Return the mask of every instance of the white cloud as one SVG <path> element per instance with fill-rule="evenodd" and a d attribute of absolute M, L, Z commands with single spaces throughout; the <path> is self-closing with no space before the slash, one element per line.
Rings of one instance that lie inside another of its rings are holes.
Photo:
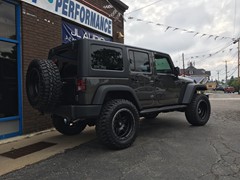
<path fill-rule="evenodd" d="M 131 16 L 135 18 L 143 19 L 147 21 L 152 21 L 153 23 L 142 22 L 128 19 L 125 23 L 125 43 L 131 45 L 169 53 L 171 55 L 175 65 L 182 67 L 181 53 L 184 53 L 186 57 L 186 64 L 190 61 L 194 61 L 196 65 L 196 68 L 204 68 L 211 71 L 215 80 L 217 77 L 217 71 L 220 70 L 222 74 L 220 79 L 225 77 L 224 73 L 225 69 L 225 61 L 228 60 L 230 75 L 237 66 L 236 45 L 232 45 L 217 54 L 212 56 L 216 52 L 227 46 L 232 41 L 228 39 L 220 39 L 209 38 L 209 36 L 200 37 L 200 35 L 194 36 L 194 34 L 171 29 L 168 29 L 165 33 L 166 27 L 156 26 L 157 23 L 194 31 L 202 33 L 236 38 L 240 37 L 240 24 L 238 23 L 240 20 L 240 2 L 236 1 L 236 15 L 235 12 L 235 0 L 199 0 L 195 1 L 183 0 L 179 1 L 175 0 L 163 0 L 153 5 L 138 11 L 128 14 L 128 13 L 157 1 L 137 0 L 121 0 L 129 6 L 129 10 L 125 13 L 127 17 Z M 237 77 L 237 70 L 233 75 Z M 233 50 L 228 50 L 233 47 Z"/>

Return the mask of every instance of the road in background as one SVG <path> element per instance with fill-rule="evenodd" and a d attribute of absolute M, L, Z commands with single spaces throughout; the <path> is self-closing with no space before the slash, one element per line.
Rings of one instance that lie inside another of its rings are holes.
<path fill-rule="evenodd" d="M 235 94 L 211 94 L 210 97 L 212 108 L 212 112 L 210 120 L 206 126 L 200 127 L 194 127 L 189 125 L 185 118 L 184 113 L 176 112 L 161 114 L 154 120 L 149 121 L 142 119 L 138 137 L 133 146 L 127 149 L 119 151 L 114 151 L 107 149 L 95 139 L 81 145 L 65 152 L 54 156 L 48 159 L 0 177 L 2 179 L 68 179 L 96 179 L 100 180 L 113 179 L 185 179 L 215 179 L 240 180 L 240 96 Z"/>

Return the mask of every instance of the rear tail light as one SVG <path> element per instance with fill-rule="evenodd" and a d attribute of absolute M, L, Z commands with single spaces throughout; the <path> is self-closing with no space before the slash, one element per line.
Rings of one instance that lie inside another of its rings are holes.
<path fill-rule="evenodd" d="M 81 92 L 86 90 L 86 81 L 81 79 L 78 79 L 76 83 L 76 89 L 77 91 L 81 91 Z"/>
<path fill-rule="evenodd" d="M 55 64 L 57 64 L 58 60 L 56 59 L 54 59 L 53 62 Z"/>

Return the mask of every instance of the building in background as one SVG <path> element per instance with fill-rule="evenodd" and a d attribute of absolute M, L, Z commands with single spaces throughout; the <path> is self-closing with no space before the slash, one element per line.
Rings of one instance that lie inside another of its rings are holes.
<path fill-rule="evenodd" d="M 124 25 L 123 14 L 129 7 L 119 0 L 68 0 L 70 1 L 62 0 L 0 0 L 0 139 L 2 139 L 36 131 L 43 130 L 52 126 L 49 115 L 44 115 L 33 109 L 28 102 L 25 89 L 25 80 L 27 68 L 32 59 L 36 58 L 47 59 L 49 49 L 64 43 L 83 38 L 88 38 L 124 43 Z"/>
<path fill-rule="evenodd" d="M 216 90 L 216 89 L 218 86 L 218 82 L 216 81 L 208 81 L 206 84 L 208 90 Z"/>
<path fill-rule="evenodd" d="M 190 62 L 188 67 L 185 70 L 181 69 L 180 70 L 180 75 L 183 75 L 189 78 L 194 80 L 197 83 L 201 84 L 205 84 L 210 80 L 211 72 L 209 71 L 207 71 L 203 69 L 199 69 L 195 68 L 192 62 Z"/>

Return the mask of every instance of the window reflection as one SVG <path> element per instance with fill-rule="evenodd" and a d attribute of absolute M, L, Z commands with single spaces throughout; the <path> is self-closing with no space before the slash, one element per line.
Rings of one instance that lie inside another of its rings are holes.
<path fill-rule="evenodd" d="M 17 71 L 17 49 L 16 44 L 11 43 L 3 42 L 0 41 L 0 118 L 3 117 L 14 116 L 18 114 L 18 90 Z"/>
<path fill-rule="evenodd" d="M 15 5 L 8 3 L 5 2 L 0 0 L 0 37 L 8 38 L 12 39 L 16 39 L 16 26 L 15 9 Z"/>
<path fill-rule="evenodd" d="M 131 71 L 140 72 L 150 72 L 150 62 L 148 54 L 144 52 L 130 51 L 129 50 L 129 55 L 130 67 Z"/>
<path fill-rule="evenodd" d="M 93 45 L 91 49 L 92 49 L 91 55 L 92 61 L 91 59 L 92 64 L 92 68 L 94 69 L 111 70 L 115 70 L 119 71 L 123 70 L 123 63 L 122 50 L 118 48 L 109 48 L 111 47 L 106 48 L 103 46 L 101 46 Z"/>
<path fill-rule="evenodd" d="M 172 72 L 171 65 L 169 63 L 168 59 L 165 57 L 163 57 L 159 55 L 155 55 L 155 68 L 157 73 L 170 73 Z"/>

